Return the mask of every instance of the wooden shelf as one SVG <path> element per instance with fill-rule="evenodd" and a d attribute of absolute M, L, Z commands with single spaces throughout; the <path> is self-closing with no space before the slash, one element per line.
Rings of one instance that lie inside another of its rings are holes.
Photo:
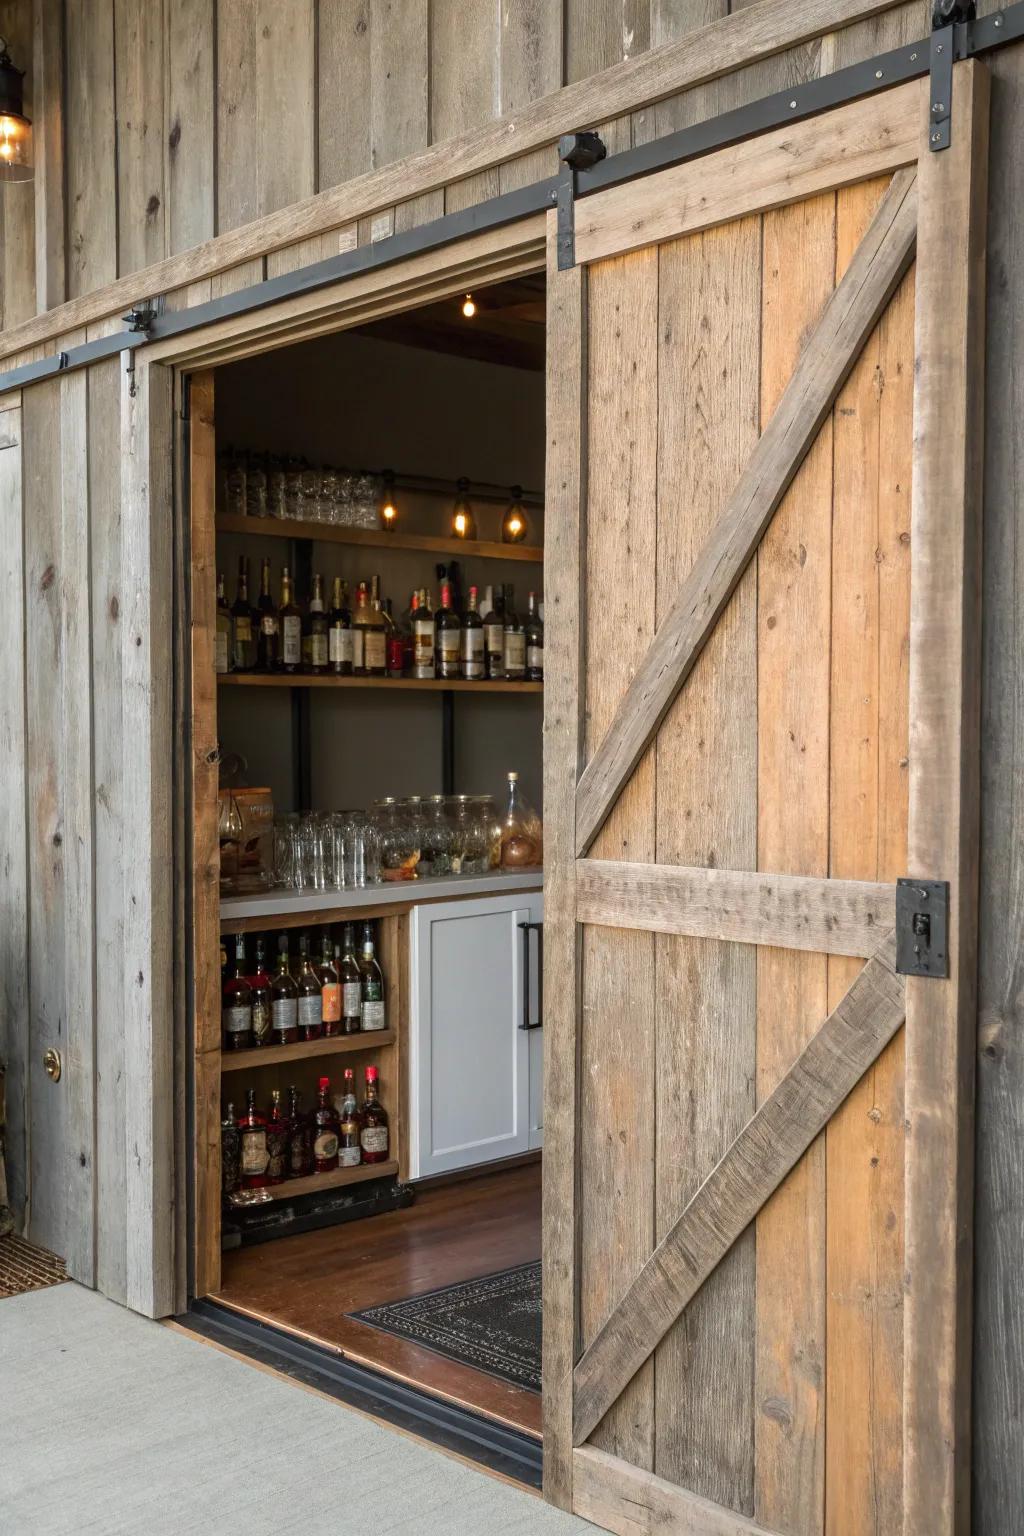
<path fill-rule="evenodd" d="M 224 673 L 216 675 L 219 686 L 327 688 L 344 688 L 438 692 L 450 691 L 475 693 L 532 694 L 542 693 L 544 683 L 527 681 L 455 680 L 317 675 L 254 672 L 250 673 Z"/>
<path fill-rule="evenodd" d="M 221 513 L 216 518 L 217 532 L 277 538 L 299 539 L 376 548 L 425 552 L 433 554 L 506 560 L 542 564 L 544 556 L 542 547 L 483 540 L 470 540 L 348 527 L 327 523 L 252 517 Z"/>
<path fill-rule="evenodd" d="M 396 1039 L 396 1033 L 392 1028 L 284 1045 L 275 1045 L 236 1051 L 222 1051 L 221 1074 L 232 1073 L 287 1062 L 357 1052 L 363 1052 L 393 1045 Z"/>
<path fill-rule="evenodd" d="M 289 1200 L 301 1196 L 343 1186 L 397 1175 L 399 1166 L 397 1160 L 374 1164 L 361 1164 L 352 1168 L 340 1168 L 333 1171 L 289 1180 L 280 1185 L 269 1186 L 257 1192 L 260 1198 L 251 1204 L 257 1206 L 264 1203 L 264 1196 L 273 1201 Z M 252 1208 L 247 1202 L 239 1208 Z"/>

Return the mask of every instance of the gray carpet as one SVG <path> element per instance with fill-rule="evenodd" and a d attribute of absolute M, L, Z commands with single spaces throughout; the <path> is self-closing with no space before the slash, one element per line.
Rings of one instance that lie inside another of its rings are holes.
<path fill-rule="evenodd" d="M 178 1333 L 148 1322 L 71 1283 L 0 1301 L 0 1536 L 110 1536 L 191 1532 L 193 1536 L 306 1536 L 320 1528 L 338 1536 L 414 1536 L 436 1530 L 457 1536 L 590 1536 L 593 1527 L 421 1444 Z"/>

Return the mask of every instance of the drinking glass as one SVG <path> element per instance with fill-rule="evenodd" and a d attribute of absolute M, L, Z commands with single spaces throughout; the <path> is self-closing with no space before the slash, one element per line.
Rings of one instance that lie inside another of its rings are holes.
<path fill-rule="evenodd" d="M 277 885 L 290 889 L 299 888 L 298 840 L 298 816 L 292 812 L 276 817 L 274 823 L 274 880 Z"/>
<path fill-rule="evenodd" d="M 348 868 L 351 862 L 350 851 L 351 831 L 349 813 L 339 812 L 329 815 L 329 821 L 331 848 L 331 882 L 334 889 L 342 889 L 346 885 Z"/>
<path fill-rule="evenodd" d="M 338 471 L 326 465 L 321 472 L 320 479 L 319 520 L 328 523 L 334 523 L 338 521 L 339 480 Z"/>
<path fill-rule="evenodd" d="M 303 520 L 321 521 L 321 475 L 319 469 L 304 462 L 301 473 L 302 513 Z"/>
<path fill-rule="evenodd" d="M 379 832 L 373 820 L 362 811 L 352 811 L 347 815 L 348 833 L 348 855 L 345 874 L 345 885 L 361 888 L 379 883 L 381 876 L 381 860 Z"/>
<path fill-rule="evenodd" d="M 267 467 L 267 516 L 283 519 L 287 517 L 285 464 L 278 458 L 270 458 Z"/>
<path fill-rule="evenodd" d="M 260 455 L 250 454 L 246 470 L 246 509 L 249 516 L 263 518 L 268 515 L 267 479 L 266 462 Z"/>
<path fill-rule="evenodd" d="M 285 471 L 285 483 L 286 517 L 295 520 L 302 520 L 303 514 L 302 467 L 298 460 L 291 459 L 286 462 Z"/>
<path fill-rule="evenodd" d="M 226 474 L 226 512 L 235 516 L 247 514 L 246 495 L 246 466 L 245 457 L 238 453 L 231 453 Z"/>

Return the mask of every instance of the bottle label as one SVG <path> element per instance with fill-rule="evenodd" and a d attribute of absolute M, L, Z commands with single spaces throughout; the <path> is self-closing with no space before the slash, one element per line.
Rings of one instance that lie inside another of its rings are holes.
<path fill-rule="evenodd" d="M 486 650 L 489 654 L 502 657 L 504 648 L 504 632 L 503 623 L 499 621 L 485 623 L 484 629 Z"/>
<path fill-rule="evenodd" d="M 338 1159 L 340 1167 L 349 1167 L 358 1166 L 361 1160 L 361 1152 L 359 1142 L 351 1143 L 346 1139 L 340 1144 Z"/>
<path fill-rule="evenodd" d="M 263 613 L 260 626 L 263 635 L 272 637 L 277 635 L 279 627 L 276 614 L 270 613 Z"/>
<path fill-rule="evenodd" d="M 352 653 L 353 667 L 355 671 L 362 671 L 364 667 L 364 634 L 362 629 L 353 629 L 351 633 L 352 637 Z"/>
<path fill-rule="evenodd" d="M 261 1175 L 266 1172 L 269 1160 L 266 1133 L 264 1129 L 243 1129 L 241 1133 L 241 1172 L 246 1175 Z"/>
<path fill-rule="evenodd" d="M 382 999 L 371 997 L 364 997 L 362 1004 L 361 1017 L 362 1031 L 376 1031 L 385 1029 L 385 1005 Z"/>
<path fill-rule="evenodd" d="M 302 647 L 301 620 L 298 616 L 290 615 L 283 618 L 282 629 L 282 658 L 285 665 L 300 665 L 302 658 Z"/>
<path fill-rule="evenodd" d="M 283 1129 L 270 1129 L 267 1134 L 268 1161 L 267 1168 L 268 1176 L 273 1180 L 282 1180 L 285 1175 L 285 1159 L 287 1142 L 286 1133 Z"/>
<path fill-rule="evenodd" d="M 290 1169 L 293 1176 L 302 1176 L 305 1171 L 308 1153 L 305 1135 L 301 1129 L 292 1133 L 290 1145 Z"/>
<path fill-rule="evenodd" d="M 234 626 L 236 642 L 249 643 L 252 639 L 252 629 L 250 616 L 236 616 L 234 620 Z"/>
<path fill-rule="evenodd" d="M 319 1131 L 314 1140 L 314 1155 L 317 1161 L 330 1161 L 336 1159 L 338 1152 L 338 1137 L 335 1131 Z"/>
<path fill-rule="evenodd" d="M 340 626 L 333 626 L 329 633 L 329 660 L 332 665 L 340 664 L 346 662 L 351 663 L 353 659 L 353 633 L 351 629 L 347 629 Z"/>
<path fill-rule="evenodd" d="M 526 654 L 525 634 L 508 631 L 505 635 L 504 654 L 506 672 L 514 674 L 520 674 L 525 670 Z"/>
<path fill-rule="evenodd" d="M 484 634 L 482 629 L 466 627 L 461 632 L 461 657 L 464 662 L 482 662 L 484 654 Z"/>
<path fill-rule="evenodd" d="M 327 666 L 329 654 L 328 639 L 327 635 L 322 633 L 315 633 L 311 636 L 310 647 L 310 659 L 312 667 L 323 668 Z"/>
<path fill-rule="evenodd" d="M 318 1028 L 321 1023 L 321 998 L 318 994 L 311 996 L 300 996 L 297 1002 L 297 1018 L 300 1029 Z"/>
<path fill-rule="evenodd" d="M 218 630 L 216 634 L 215 659 L 215 673 L 227 673 L 229 668 L 229 651 L 228 636 L 226 632 Z"/>
<path fill-rule="evenodd" d="M 361 983 L 356 981 L 350 981 L 343 984 L 343 1014 L 347 1018 L 360 1016 L 362 995 L 361 988 Z"/>
<path fill-rule="evenodd" d="M 364 641 L 364 665 L 368 671 L 378 671 L 385 668 L 386 658 L 386 643 L 383 629 L 369 629 L 365 632 Z"/>
<path fill-rule="evenodd" d="M 273 999 L 272 1008 L 273 1026 L 276 1031 L 281 1032 L 293 1030 L 297 1027 L 297 999 L 292 998 Z"/>
<path fill-rule="evenodd" d="M 459 657 L 461 629 L 442 629 L 438 634 L 437 642 L 439 659 L 443 665 L 457 665 Z"/>
<path fill-rule="evenodd" d="M 543 670 L 543 659 L 544 655 L 543 646 L 537 645 L 530 645 L 527 649 L 527 665 L 530 670 L 535 671 L 539 671 Z"/>
<path fill-rule="evenodd" d="M 361 1131 L 361 1143 L 364 1153 L 386 1153 L 388 1149 L 388 1128 L 384 1126 L 368 1126 Z"/>
<path fill-rule="evenodd" d="M 232 1006 L 222 1009 L 222 1024 L 226 1034 L 242 1033 L 250 1029 L 252 1024 L 252 1012 L 247 1006 Z"/>
<path fill-rule="evenodd" d="M 272 1026 L 272 1014 L 270 1000 L 267 995 L 263 994 L 254 1000 L 252 1010 L 252 1026 L 254 1041 L 261 1044 L 266 1042 L 269 1038 Z"/>
<path fill-rule="evenodd" d="M 321 994 L 321 1018 L 324 1023 L 337 1022 L 341 1017 L 341 988 L 339 983 L 324 983 Z"/>

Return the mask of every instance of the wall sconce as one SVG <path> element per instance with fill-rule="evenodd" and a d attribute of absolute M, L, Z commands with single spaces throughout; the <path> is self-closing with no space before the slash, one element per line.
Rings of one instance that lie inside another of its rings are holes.
<path fill-rule="evenodd" d="M 502 541 L 510 544 L 519 543 L 526 539 L 528 528 L 528 522 L 522 502 L 523 491 L 521 486 L 512 486 L 512 500 L 504 516 L 502 524 Z"/>
<path fill-rule="evenodd" d="M 394 528 L 398 515 L 393 496 L 394 476 L 392 471 L 385 471 L 383 476 L 384 488 L 382 500 L 379 512 L 381 525 L 385 530 L 390 531 Z"/>
<path fill-rule="evenodd" d="M 451 528 L 452 537 L 459 539 L 476 539 L 476 527 L 475 518 L 467 496 L 469 483 L 467 479 L 461 477 L 456 484 L 458 492 L 453 508 Z"/>
<path fill-rule="evenodd" d="M 22 182 L 31 180 L 33 175 L 30 152 L 31 144 L 31 122 L 24 114 L 22 85 L 24 73 L 15 67 L 10 56 L 6 39 L 0 37 L 0 181 Z"/>

